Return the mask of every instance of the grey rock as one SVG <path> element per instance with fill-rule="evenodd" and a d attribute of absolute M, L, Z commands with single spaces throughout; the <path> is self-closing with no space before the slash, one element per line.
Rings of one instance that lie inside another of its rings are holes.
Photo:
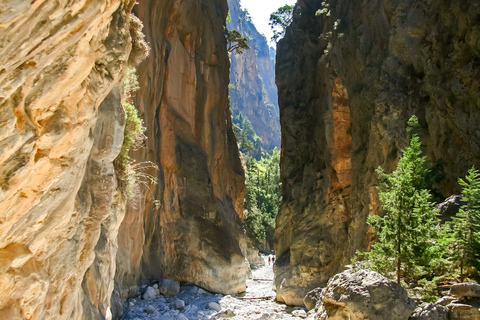
<path fill-rule="evenodd" d="M 189 320 L 185 315 L 181 314 L 180 314 L 176 316 L 175 320 Z"/>
<path fill-rule="evenodd" d="M 185 301 L 181 300 L 176 300 L 175 303 L 175 308 L 179 310 L 183 310 L 185 307 Z"/>
<path fill-rule="evenodd" d="M 306 318 L 307 316 L 307 312 L 306 314 L 305 310 L 295 310 L 292 312 L 292 316 L 303 318 Z"/>
<path fill-rule="evenodd" d="M 268 320 L 273 319 L 272 315 L 269 315 L 271 314 L 264 312 L 266 313 L 264 313 L 257 319 L 260 320 Z"/>
<path fill-rule="evenodd" d="M 443 306 L 446 306 L 452 302 L 457 300 L 459 298 L 455 297 L 449 296 L 446 296 L 439 298 L 436 303 L 437 304 L 439 304 Z"/>
<path fill-rule="evenodd" d="M 448 320 L 448 308 L 439 304 L 423 303 L 416 308 L 413 314 L 409 319 L 412 320 Z"/>
<path fill-rule="evenodd" d="M 446 200 L 435 207 L 439 210 L 439 217 L 443 223 L 444 222 L 451 220 L 451 218 L 457 214 L 459 210 L 462 205 L 466 204 L 466 202 L 465 201 L 461 201 L 462 196 L 460 195 L 453 195 L 445 199 Z"/>
<path fill-rule="evenodd" d="M 458 283 L 460 284 L 455 284 L 451 286 L 449 294 L 456 297 L 460 297 L 479 298 L 480 296 L 480 286 L 479 284 L 471 283 Z"/>
<path fill-rule="evenodd" d="M 317 303 L 320 299 L 321 291 L 322 293 L 323 288 L 319 287 L 308 292 L 303 301 L 307 309 L 310 310 L 314 309 Z"/>
<path fill-rule="evenodd" d="M 378 273 L 372 271 L 362 270 L 355 272 L 348 270 L 333 276 L 329 281 L 326 288 L 322 291 L 321 298 L 322 303 L 316 315 L 321 317 L 328 316 L 329 320 L 355 319 L 362 320 L 405 320 L 412 314 L 416 306 L 415 302 L 409 298 L 404 288 L 400 285 L 391 281 Z"/>
<path fill-rule="evenodd" d="M 155 294 L 155 289 L 152 287 L 147 287 L 142 297 L 145 300 L 151 300 L 155 299 L 156 295 Z"/>
<path fill-rule="evenodd" d="M 480 318 L 480 310 L 472 305 L 466 304 L 451 303 L 447 307 L 449 311 L 448 313 L 449 315 L 449 320 L 479 320 Z"/>
<path fill-rule="evenodd" d="M 153 305 L 149 305 L 147 306 L 146 306 L 144 310 L 147 314 L 151 314 L 155 313 L 155 307 L 151 306 Z"/>
<path fill-rule="evenodd" d="M 178 282 L 166 279 L 163 279 L 159 288 L 160 293 L 165 296 L 175 296 L 179 293 L 180 289 L 180 286 Z"/>
<path fill-rule="evenodd" d="M 221 306 L 218 303 L 214 302 L 210 302 L 207 304 L 207 308 L 211 310 L 219 311 L 221 310 Z"/>

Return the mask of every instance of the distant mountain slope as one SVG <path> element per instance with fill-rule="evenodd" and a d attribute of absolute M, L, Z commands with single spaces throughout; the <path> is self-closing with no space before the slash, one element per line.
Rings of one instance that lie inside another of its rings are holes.
<path fill-rule="evenodd" d="M 231 111 L 234 116 L 240 113 L 240 112 L 250 120 L 255 131 L 262 140 L 262 145 L 264 149 L 270 150 L 276 146 L 280 148 L 280 128 L 277 89 L 275 83 L 275 62 L 271 57 L 266 38 L 258 32 L 250 19 L 248 13 L 240 8 L 239 0 L 228 0 L 228 5 L 230 10 L 231 22 L 226 25 L 229 30 L 234 29 L 238 30 L 243 36 L 250 39 L 249 45 L 252 48 L 239 55 L 230 54 L 231 65 L 230 72 L 230 83 L 234 85 L 229 88 L 231 104 Z"/>

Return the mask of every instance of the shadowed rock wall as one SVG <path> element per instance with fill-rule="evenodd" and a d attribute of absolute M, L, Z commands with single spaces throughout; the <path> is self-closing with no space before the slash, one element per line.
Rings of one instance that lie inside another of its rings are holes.
<path fill-rule="evenodd" d="M 224 30 L 227 7 L 226 1 L 164 1 L 144 0 L 139 2 L 138 13 L 145 26 L 146 39 L 151 43 L 151 55 L 138 69 L 140 88 L 136 95 L 136 105 L 139 109 L 147 129 L 146 146 L 133 154 L 138 163 L 150 161 L 158 165 L 158 171 L 152 170 L 147 172 L 158 178 L 158 184 L 144 189 L 137 207 L 129 207 L 120 231 L 116 278 L 118 286 L 118 293 L 123 299 L 136 290 L 136 286 L 149 280 L 165 278 L 191 282 L 215 292 L 235 293 L 244 291 L 247 267 L 245 260 L 246 245 L 242 221 L 243 201 L 245 190 L 243 172 L 232 127 L 227 98 L 229 67 Z"/>
<path fill-rule="evenodd" d="M 0 5 L 0 293 L 0 319 L 91 319 L 108 317 L 115 265 L 116 237 L 119 224 L 123 217 L 124 205 L 116 186 L 116 179 L 112 162 L 119 152 L 122 144 L 126 116 L 120 103 L 123 87 L 117 84 L 122 78 L 133 45 L 130 30 L 130 12 L 135 1 L 33 1 L 22 0 L 18 1 L 3 1 Z"/>
<path fill-rule="evenodd" d="M 418 116 L 421 127 L 421 139 L 430 165 L 433 169 L 434 190 L 439 199 L 459 191 L 456 180 L 472 165 L 480 166 L 480 95 L 479 91 L 480 61 L 480 1 L 413 1 L 299 0 L 296 6 L 293 22 L 278 45 L 276 75 L 278 88 L 282 133 L 282 153 L 281 164 L 282 200 L 276 223 L 275 248 L 277 256 L 275 279 L 278 300 L 300 305 L 307 290 L 325 285 L 329 277 L 342 270 L 357 249 L 365 250 L 372 239 L 366 224 L 367 215 L 378 213 L 379 205 L 375 187 L 376 177 L 374 170 L 380 165 L 388 172 L 395 168 L 401 149 L 407 146 L 406 122 L 413 113 Z"/>

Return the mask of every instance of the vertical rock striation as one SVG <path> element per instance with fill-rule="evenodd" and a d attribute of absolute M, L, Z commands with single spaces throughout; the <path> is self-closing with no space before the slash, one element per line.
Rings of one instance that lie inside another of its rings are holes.
<path fill-rule="evenodd" d="M 231 22 L 227 24 L 227 28 L 238 30 L 243 36 L 248 38 L 251 49 L 245 51 L 241 54 L 230 53 L 231 68 L 230 73 L 230 81 L 235 87 L 230 89 L 230 104 L 233 115 L 237 115 L 240 112 L 250 120 L 255 131 L 262 141 L 262 147 L 267 150 L 272 150 L 275 146 L 280 148 L 280 130 L 277 88 L 275 84 L 275 61 L 271 58 L 270 51 L 266 38 L 258 32 L 250 19 L 248 12 L 241 10 L 239 0 L 228 0 Z"/>
<path fill-rule="evenodd" d="M 120 230 L 116 280 L 119 295 L 124 299 L 138 284 L 148 280 L 165 278 L 191 282 L 215 292 L 236 293 L 244 291 L 247 267 L 245 260 L 246 246 L 242 221 L 243 201 L 245 191 L 243 171 L 233 131 L 228 106 L 228 85 L 229 65 L 224 34 L 224 27 L 227 10 L 226 1 L 165 1 L 141 0 L 138 7 L 138 14 L 145 26 L 146 38 L 151 45 L 151 55 L 138 69 L 140 88 L 136 95 L 136 105 L 139 109 L 147 129 L 146 146 L 133 154 L 138 164 L 148 160 L 158 165 L 158 171 L 151 170 L 147 173 L 158 178 L 158 184 L 145 189 L 137 206 L 127 208 L 126 216 Z"/>
<path fill-rule="evenodd" d="M 300 304 L 308 290 L 325 284 L 329 277 L 343 269 L 356 249 L 366 249 L 371 240 L 366 223 L 367 216 L 378 212 L 379 206 L 375 185 L 376 180 L 375 169 L 380 165 L 389 171 L 395 167 L 401 151 L 407 144 L 406 122 L 413 113 L 418 117 L 421 125 L 421 137 L 429 163 L 433 170 L 434 189 L 440 198 L 458 191 L 457 178 L 464 175 L 468 167 L 480 165 L 480 95 L 479 91 L 480 61 L 480 1 L 456 2 L 446 1 L 410 1 L 299 0 L 295 9 L 293 22 L 278 45 L 276 75 L 278 88 L 282 131 L 282 153 L 281 164 L 282 200 L 276 223 L 275 250 L 278 257 L 275 272 L 278 300 L 291 304 Z"/>
<path fill-rule="evenodd" d="M 123 217 L 124 205 L 116 186 L 116 179 L 112 162 L 119 152 L 122 144 L 125 115 L 121 105 L 122 87 L 118 83 L 128 62 L 133 41 L 130 31 L 130 13 L 135 1 L 121 0 L 99 1 L 21 1 L 4 1 L 0 6 L 0 274 L 0 319 L 92 319 L 108 317 L 115 265 L 116 237 L 119 224 Z"/>

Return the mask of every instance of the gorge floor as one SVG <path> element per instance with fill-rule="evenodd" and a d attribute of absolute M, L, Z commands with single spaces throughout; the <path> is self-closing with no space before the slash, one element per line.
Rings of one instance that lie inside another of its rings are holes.
<path fill-rule="evenodd" d="M 210 293 L 193 285 L 181 285 L 180 293 L 175 297 L 156 296 L 153 300 L 143 300 L 140 295 L 128 301 L 128 307 L 124 311 L 124 316 L 120 319 L 130 319 L 141 320 L 145 319 L 166 320 L 199 320 L 228 318 L 236 320 L 244 319 L 261 320 L 274 319 L 314 319 L 313 312 L 306 313 L 304 308 L 287 306 L 276 302 L 273 287 L 273 274 L 272 265 L 267 263 L 267 257 L 264 256 L 265 266 L 252 270 L 252 279 L 247 279 L 247 289 L 245 293 L 235 296 Z M 175 304 L 183 305 L 180 301 L 184 302 L 184 309 L 179 311 Z"/>

